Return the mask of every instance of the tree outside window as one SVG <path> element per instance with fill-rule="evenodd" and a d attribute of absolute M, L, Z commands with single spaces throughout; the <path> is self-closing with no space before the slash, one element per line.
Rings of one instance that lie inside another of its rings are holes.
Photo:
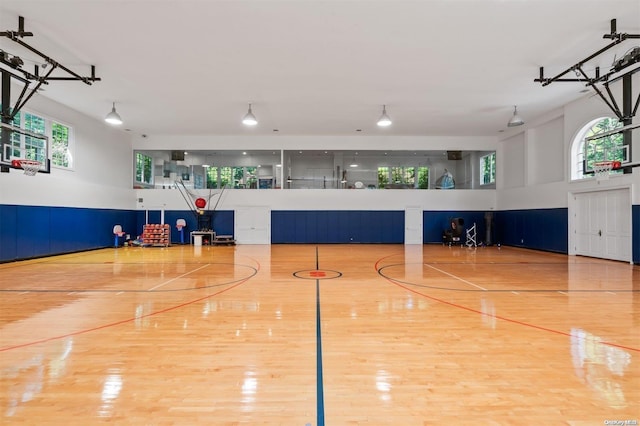
<path fill-rule="evenodd" d="M 593 163 L 601 161 L 624 161 L 623 140 L 623 133 L 618 133 L 590 141 L 587 145 L 585 153 L 586 169 L 593 170 Z M 622 127 L 623 124 L 614 118 L 604 118 L 599 121 L 586 132 L 585 138 L 596 136 L 600 133 L 604 133 Z"/>
<path fill-rule="evenodd" d="M 601 138 L 595 139 L 587 143 L 584 139 L 603 133 L 618 129 L 624 125 L 615 118 L 609 117 L 601 117 L 586 124 L 578 133 L 571 146 L 571 179 L 581 179 L 593 176 L 589 174 L 585 174 L 585 171 L 593 170 L 593 163 L 599 161 L 608 160 L 626 161 L 625 155 L 623 134 L 621 133 L 611 135 Z M 623 172 L 620 170 L 610 172 L 614 174 Z"/>
<path fill-rule="evenodd" d="M 428 189 L 429 187 L 429 168 L 424 166 L 420 166 L 422 167 L 418 167 L 418 188 L 421 189 Z"/>
<path fill-rule="evenodd" d="M 51 161 L 54 166 L 70 168 L 72 165 L 72 159 L 70 148 L 72 129 L 67 126 L 46 118 L 24 111 L 20 111 L 14 116 L 11 124 L 15 127 L 21 128 L 35 134 L 40 134 L 48 138 L 48 142 L 51 146 Z M 34 160 L 45 162 L 47 158 L 46 140 L 36 137 L 15 132 L 11 134 L 10 144 L 13 148 L 12 157 Z"/>
<path fill-rule="evenodd" d="M 206 188 L 209 189 L 214 189 L 218 188 L 218 167 L 208 167 L 206 170 Z"/>
<path fill-rule="evenodd" d="M 384 166 L 382 167 L 378 167 L 378 188 L 384 189 L 388 184 L 389 182 L 389 167 Z"/>
<path fill-rule="evenodd" d="M 226 187 L 231 183 L 232 183 L 232 168 L 227 166 L 220 168 L 220 184 L 221 188 L 225 188 Z"/>
<path fill-rule="evenodd" d="M 246 167 L 246 170 L 247 178 L 246 180 L 247 188 L 257 189 L 257 167 L 252 166 L 254 167 Z"/>
<path fill-rule="evenodd" d="M 69 127 L 63 125 L 52 121 L 51 125 L 52 141 L 51 139 L 52 147 L 52 164 L 57 166 L 66 167 L 71 167 L 70 161 L 69 142 Z"/>
<path fill-rule="evenodd" d="M 135 176 L 136 182 L 148 184 L 152 184 L 152 169 L 153 165 L 151 157 L 140 153 L 136 153 L 136 171 Z"/>
<path fill-rule="evenodd" d="M 485 185 L 490 184 L 495 182 L 496 178 L 495 164 L 496 160 L 496 153 L 491 153 L 480 158 L 480 166 L 481 176 L 480 174 L 481 185 Z"/>

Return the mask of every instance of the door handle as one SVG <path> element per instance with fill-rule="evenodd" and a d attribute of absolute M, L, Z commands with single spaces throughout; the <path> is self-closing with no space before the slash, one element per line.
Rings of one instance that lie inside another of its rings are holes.
<path fill-rule="evenodd" d="M 600 229 L 598 232 L 599 237 L 600 236 L 602 236 L 602 232 Z"/>

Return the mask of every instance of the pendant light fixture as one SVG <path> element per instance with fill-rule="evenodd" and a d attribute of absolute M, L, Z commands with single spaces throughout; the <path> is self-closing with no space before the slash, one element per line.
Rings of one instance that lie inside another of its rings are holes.
<path fill-rule="evenodd" d="M 116 111 L 115 107 L 115 103 L 114 101 L 111 112 L 109 112 L 105 118 L 105 122 L 106 122 L 113 125 L 121 125 L 123 122 L 120 116 Z"/>
<path fill-rule="evenodd" d="M 243 117 L 242 123 L 245 125 L 249 126 L 253 126 L 257 125 L 258 122 L 255 116 L 252 112 L 251 103 L 249 103 L 249 106 L 247 114 Z"/>
<path fill-rule="evenodd" d="M 509 121 L 508 123 L 508 127 L 514 127 L 519 126 L 524 124 L 524 120 L 518 115 L 517 110 L 517 106 L 514 106 L 514 112 L 512 117 Z"/>
<path fill-rule="evenodd" d="M 392 122 L 386 111 L 386 105 L 383 105 L 383 110 L 382 115 L 379 120 L 378 119 L 377 125 L 381 127 L 386 127 L 391 126 Z"/>

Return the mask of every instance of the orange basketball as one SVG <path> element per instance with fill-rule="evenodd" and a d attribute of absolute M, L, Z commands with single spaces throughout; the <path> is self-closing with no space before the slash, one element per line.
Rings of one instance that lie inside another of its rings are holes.
<path fill-rule="evenodd" d="M 200 209 L 203 209 L 206 205 L 206 200 L 203 198 L 199 198 L 195 200 L 195 206 Z"/>

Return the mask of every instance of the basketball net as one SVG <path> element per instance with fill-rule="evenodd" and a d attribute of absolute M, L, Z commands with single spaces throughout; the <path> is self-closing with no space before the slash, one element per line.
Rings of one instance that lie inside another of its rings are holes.
<path fill-rule="evenodd" d="M 41 164 L 39 161 L 31 160 L 19 160 L 20 166 L 24 171 L 24 175 L 25 174 L 29 176 L 35 176 L 40 169 Z"/>
<path fill-rule="evenodd" d="M 608 180 L 610 173 L 612 170 L 614 165 L 614 161 L 602 161 L 598 162 L 594 162 L 592 167 L 597 181 Z"/>

